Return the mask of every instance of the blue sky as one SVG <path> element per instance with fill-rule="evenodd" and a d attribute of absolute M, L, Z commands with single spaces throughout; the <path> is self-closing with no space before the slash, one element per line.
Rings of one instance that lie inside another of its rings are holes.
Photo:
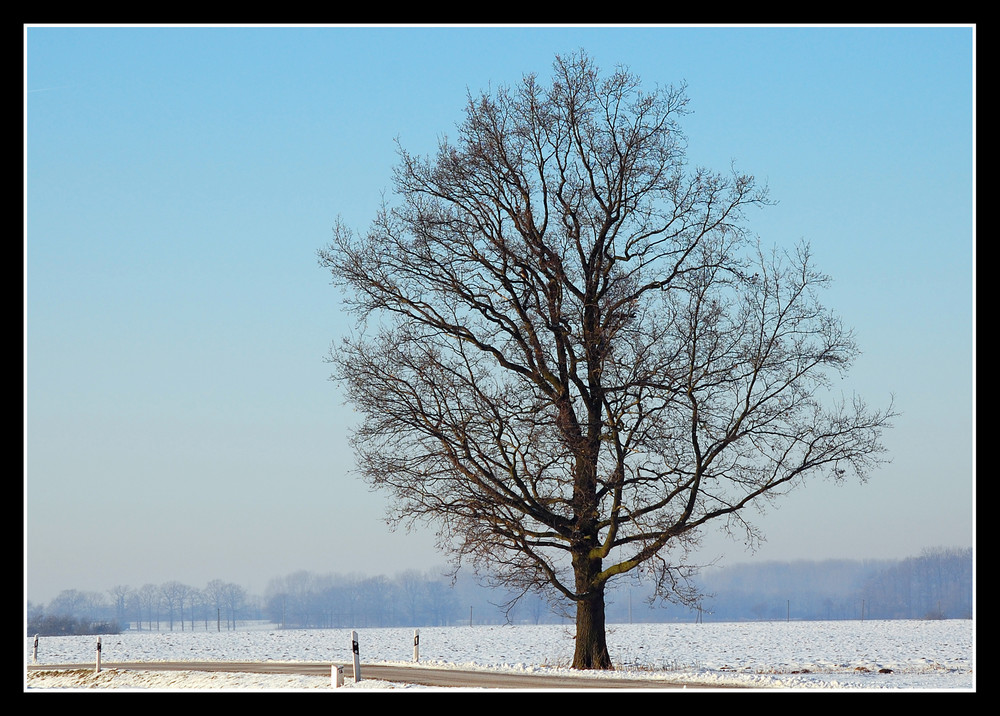
<path fill-rule="evenodd" d="M 443 564 L 430 532 L 389 533 L 383 521 L 385 501 L 349 473 L 353 460 L 345 437 L 355 418 L 328 377 L 327 350 L 349 325 L 316 258 L 337 217 L 363 230 L 389 186 L 398 139 L 412 153 L 428 153 L 460 121 L 467 93 L 516 82 L 529 71 L 547 78 L 555 55 L 585 49 L 603 68 L 625 63 L 649 85 L 687 82 L 692 114 L 684 121 L 691 163 L 724 170 L 731 162 L 769 184 L 776 205 L 750 218 L 765 245 L 810 241 L 818 266 L 835 278 L 826 300 L 855 329 L 863 354 L 842 389 L 884 406 L 893 394 L 901 415 L 886 441 L 894 461 L 863 485 L 817 483 L 795 493 L 758 519 L 769 540 L 756 555 L 709 534 L 705 553 L 732 564 L 749 560 L 907 557 L 930 547 L 974 544 L 975 35 L 973 27 L 31 27 L 25 27 L 24 448 L 26 594 L 32 601 L 48 601 L 62 589 L 100 590 L 177 580 L 199 587 L 216 577 L 262 591 L 268 579 L 294 571 L 386 573 Z"/>

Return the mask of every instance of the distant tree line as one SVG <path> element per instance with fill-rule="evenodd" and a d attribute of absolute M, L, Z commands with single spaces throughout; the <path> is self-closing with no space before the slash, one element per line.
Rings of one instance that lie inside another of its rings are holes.
<path fill-rule="evenodd" d="M 787 619 L 814 620 L 971 618 L 973 613 L 972 549 L 939 549 L 901 560 L 839 560 L 761 563 L 738 565 L 706 573 L 700 583 L 706 596 L 702 603 L 707 617 L 714 621 L 778 620 Z"/>
<path fill-rule="evenodd" d="M 48 605 L 27 604 L 27 635 L 94 634 L 116 633 L 124 629 L 149 630 L 210 630 L 235 629 L 239 620 L 259 618 L 259 609 L 241 585 L 212 579 L 202 590 L 174 580 L 160 584 L 146 584 L 139 588 L 118 585 L 103 593 L 70 589 L 61 591 Z"/>
<path fill-rule="evenodd" d="M 254 596 L 237 584 L 212 579 L 202 590 L 174 581 L 137 588 L 116 586 L 104 593 L 64 590 L 47 605 L 28 604 L 28 635 L 112 633 L 120 629 L 159 630 L 233 630 L 244 620 L 267 620 L 281 628 L 357 628 L 516 623 L 572 623 L 571 616 L 555 610 L 540 597 L 530 594 L 523 596 L 484 587 L 475 577 L 463 574 L 453 580 L 438 571 L 407 570 L 392 577 L 295 572 L 270 580 L 262 597 Z M 931 549 L 905 560 L 835 560 L 756 563 L 708 570 L 697 581 L 703 597 L 698 607 L 656 602 L 652 586 L 637 578 L 622 581 L 608 592 L 607 618 L 611 622 L 715 621 L 972 618 L 972 549 Z"/>
<path fill-rule="evenodd" d="M 952 549 L 927 550 L 918 557 L 904 559 L 866 581 L 863 592 L 871 603 L 867 612 L 872 618 L 893 619 L 919 619 L 972 618 L 973 572 L 972 549 Z"/>
<path fill-rule="evenodd" d="M 100 634 L 112 634 L 121 632 L 120 624 L 113 621 L 95 621 L 85 618 L 74 618 L 69 616 L 37 613 L 30 617 L 28 623 L 28 635 L 56 636 Z"/>
<path fill-rule="evenodd" d="M 323 574 L 301 571 L 270 580 L 263 599 L 263 613 L 270 621 L 286 628 L 449 626 L 469 624 L 498 624 L 510 621 L 533 623 L 552 622 L 564 618 L 551 611 L 544 600 L 532 594 L 515 601 L 515 595 L 483 586 L 472 576 L 462 575 L 454 579 L 434 570 L 427 571 L 407 570 L 390 577 L 357 575 Z"/>
<path fill-rule="evenodd" d="M 406 571 L 392 578 L 381 575 L 377 576 L 317 574 L 305 570 L 270 580 L 264 595 L 264 614 L 270 621 L 284 627 L 307 628 L 322 628 L 348 626 L 373 627 L 408 625 L 448 625 L 457 612 L 456 596 L 447 580 L 415 571 Z"/>

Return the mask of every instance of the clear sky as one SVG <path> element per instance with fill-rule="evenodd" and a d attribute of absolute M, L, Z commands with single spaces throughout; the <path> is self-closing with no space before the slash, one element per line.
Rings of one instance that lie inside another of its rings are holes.
<path fill-rule="evenodd" d="M 199 588 L 215 577 L 261 592 L 268 579 L 295 571 L 383 574 L 443 564 L 430 532 L 390 533 L 383 520 L 386 499 L 353 477 L 347 434 L 354 421 L 323 358 L 349 324 L 316 258 L 338 216 L 359 230 L 366 228 L 390 182 L 397 139 L 413 153 L 430 153 L 461 119 L 467 92 L 515 83 L 529 71 L 548 78 L 554 56 L 585 49 L 605 69 L 625 63 L 649 85 L 687 82 L 692 113 L 684 123 L 692 163 L 725 170 L 732 161 L 768 184 L 778 204 L 750 218 L 765 245 L 810 241 L 818 265 L 836 280 L 825 299 L 856 331 L 863 355 L 843 387 L 882 407 L 894 396 L 900 415 L 886 441 L 894 461 L 863 485 L 815 483 L 758 518 L 769 540 L 757 554 L 710 534 L 704 550 L 724 561 L 908 557 L 930 547 L 969 547 L 974 541 L 975 32 L 973 27 L 25 27 L 24 436 L 26 598 L 45 603 L 63 589 L 93 590 L 178 580 Z"/>

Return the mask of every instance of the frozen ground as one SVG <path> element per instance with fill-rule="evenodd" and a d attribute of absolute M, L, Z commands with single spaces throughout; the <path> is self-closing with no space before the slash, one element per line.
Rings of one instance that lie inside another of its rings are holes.
<path fill-rule="evenodd" d="M 667 678 L 676 682 L 735 684 L 762 689 L 836 689 L 975 690 L 975 626 L 972 620 L 934 621 L 859 621 L 609 625 L 609 648 L 618 670 L 605 678 Z M 132 661 L 252 661 L 350 663 L 352 659 L 350 629 L 288 630 L 256 627 L 230 631 L 180 631 L 176 624 L 174 632 L 130 632 L 102 637 L 102 663 Z M 330 677 L 215 673 L 94 670 L 97 637 L 39 637 L 38 664 L 79 663 L 82 669 L 64 674 L 27 672 L 25 687 L 30 691 L 103 688 L 171 690 L 180 689 L 264 690 L 332 689 Z M 419 664 L 441 668 L 473 668 L 523 672 L 555 671 L 566 667 L 572 658 L 573 640 L 569 626 L 531 625 L 420 628 Z M 412 663 L 414 629 L 357 629 L 361 663 Z M 348 675 L 344 689 L 427 689 L 364 679 L 355 685 Z M 33 638 L 26 638 L 26 661 L 32 661 Z"/>

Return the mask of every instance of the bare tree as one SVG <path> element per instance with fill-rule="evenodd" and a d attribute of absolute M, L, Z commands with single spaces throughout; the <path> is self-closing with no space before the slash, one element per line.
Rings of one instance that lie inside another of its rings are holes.
<path fill-rule="evenodd" d="M 164 583 L 160 588 L 160 592 L 164 605 L 167 609 L 170 628 L 172 632 L 174 624 L 174 609 L 179 611 L 181 630 L 184 631 L 184 606 L 189 600 L 193 589 L 187 585 L 174 580 Z"/>
<path fill-rule="evenodd" d="M 892 411 L 871 411 L 858 400 L 828 401 L 830 375 L 848 368 L 856 354 L 853 336 L 816 298 L 826 278 L 814 269 L 805 246 L 788 256 L 760 251 L 745 227 L 745 210 L 767 204 L 766 191 L 748 175 L 688 169 L 678 120 L 686 111 L 685 88 L 641 89 L 639 80 L 622 67 L 604 78 L 583 53 L 556 60 L 550 87 L 527 75 L 519 86 L 470 97 L 456 143 L 442 140 L 435 158 L 419 158 L 401 149 L 393 204 L 386 203 L 362 236 L 338 221 L 330 245 L 318 254 L 358 318 L 359 331 L 330 351 L 335 376 L 364 420 L 353 436 L 359 472 L 369 483 L 394 495 L 394 520 L 437 522 L 442 547 L 519 592 L 554 590 L 576 609 L 575 668 L 612 668 L 605 637 L 605 588 L 610 579 L 639 569 L 652 578 L 663 598 L 693 601 L 688 553 L 709 521 L 740 529 L 751 545 L 761 537 L 743 513 L 813 475 L 864 476 L 881 461 L 880 437 Z"/>
<path fill-rule="evenodd" d="M 196 611 L 202 609 L 202 615 L 205 621 L 205 627 L 207 631 L 207 614 L 205 609 L 206 597 L 204 593 L 196 587 L 191 586 L 187 598 L 189 606 L 189 619 L 192 632 L 195 630 Z"/>
<path fill-rule="evenodd" d="M 209 581 L 202 593 L 206 605 L 214 607 L 217 618 L 221 620 L 221 615 L 225 612 L 227 625 L 227 629 L 235 629 L 235 622 L 237 614 L 244 606 L 246 602 L 246 590 L 237 584 L 225 582 L 219 579 Z"/>
<path fill-rule="evenodd" d="M 115 619 L 119 624 L 123 624 L 127 626 L 127 608 L 135 592 L 132 588 L 126 585 L 116 585 L 107 591 L 114 601 Z"/>
<path fill-rule="evenodd" d="M 221 615 L 225 602 L 226 584 L 220 579 L 213 579 L 207 583 L 203 591 L 206 603 L 214 608 L 217 622 L 217 629 L 220 628 Z M 227 631 L 229 627 L 229 620 L 227 614 Z"/>
<path fill-rule="evenodd" d="M 232 629 L 236 629 L 236 622 L 237 618 L 246 605 L 247 601 L 247 591 L 241 586 L 234 583 L 226 583 L 223 589 L 223 602 L 228 614 L 228 620 L 227 625 L 230 624 Z"/>
<path fill-rule="evenodd" d="M 416 570 L 410 569 L 397 574 L 393 580 L 399 595 L 398 599 L 402 603 L 408 625 L 416 626 L 420 624 L 421 613 L 426 607 L 428 600 L 428 585 L 429 581 L 425 575 Z"/>
<path fill-rule="evenodd" d="M 162 596 L 159 588 L 155 584 L 147 583 L 142 586 L 138 591 L 138 595 L 140 608 L 139 625 L 140 630 L 142 619 L 141 615 L 144 608 L 148 619 L 147 620 L 149 630 L 153 629 L 154 612 L 157 624 L 157 630 L 159 627 L 159 609 L 162 602 Z"/>
<path fill-rule="evenodd" d="M 90 593 L 73 589 L 63 590 L 51 601 L 48 607 L 48 613 L 70 617 L 76 619 L 90 616 L 88 612 L 88 607 L 94 600 Z"/>

